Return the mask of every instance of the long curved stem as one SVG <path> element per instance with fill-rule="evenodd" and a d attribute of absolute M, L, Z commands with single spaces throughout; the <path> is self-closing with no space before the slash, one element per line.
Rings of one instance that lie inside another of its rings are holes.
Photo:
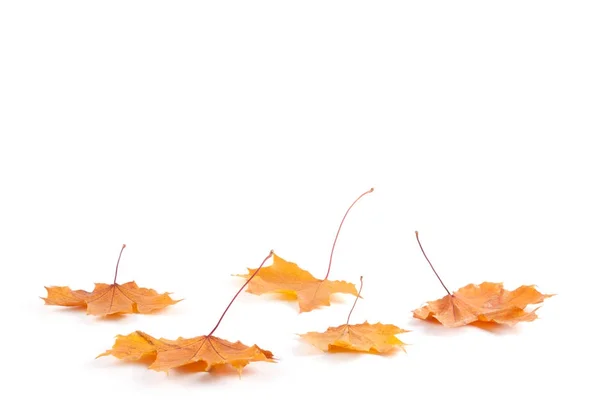
<path fill-rule="evenodd" d="M 115 270 L 113 285 L 116 284 L 117 276 L 118 272 L 119 264 L 121 257 L 122 253 L 126 246 L 126 244 L 123 244 L 118 259 Z"/>
<path fill-rule="evenodd" d="M 347 326 L 349 323 L 350 317 L 355 307 L 363 287 L 363 278 L 361 275 L 360 280 L 360 287 L 357 295 L 353 305 L 348 315 L 347 321 L 346 324 Z"/>
<path fill-rule="evenodd" d="M 418 231 L 415 231 L 416 238 L 422 252 L 425 258 L 438 279 L 448 294 L 448 295 L 452 296 L 452 295 L 445 285 L 441 279 L 430 261 L 427 256 L 423 248 L 419 239 L 419 236 Z"/>
<path fill-rule="evenodd" d="M 210 337 L 216 330 L 220 324 L 224 317 L 227 312 L 235 300 L 241 292 L 256 275 L 270 257 L 273 255 L 274 251 L 272 249 L 262 262 L 258 268 L 254 272 L 250 277 L 238 291 L 234 296 L 222 314 L 217 323 L 208 335 L 206 335 Z"/>
<path fill-rule="evenodd" d="M 328 277 L 330 273 L 334 251 L 338 238 L 340 232 L 343 224 L 349 212 L 356 203 L 364 196 L 374 191 L 374 188 L 371 188 L 371 189 L 365 192 L 358 197 L 350 206 L 347 210 L 342 219 L 337 232 L 332 246 L 327 273 L 324 279 L 322 280 L 327 280 Z"/>

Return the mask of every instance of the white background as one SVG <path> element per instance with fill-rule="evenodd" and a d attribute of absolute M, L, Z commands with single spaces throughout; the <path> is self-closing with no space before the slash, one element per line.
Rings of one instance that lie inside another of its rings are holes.
<path fill-rule="evenodd" d="M 597 1 L 214 1 L 19 1 L 0 2 L 0 264 L 2 268 L 2 398 L 142 398 L 146 399 L 185 398 L 355 398 L 380 394 L 396 398 L 597 398 L 597 307 L 600 231 L 598 180 L 600 111 L 600 7 Z M 364 274 L 364 290 L 351 321 L 389 322 L 412 331 L 399 337 L 411 345 L 394 356 L 322 354 L 297 339 L 295 334 L 343 324 L 354 298 L 340 295 L 331 307 L 299 315 L 296 304 L 242 293 L 215 334 L 219 337 L 269 349 L 280 359 L 277 364 L 253 363 L 238 375 L 159 373 L 109 357 L 93 358 L 113 345 L 113 336 L 140 329 L 159 338 L 207 334 L 244 280 L 229 276 L 257 266 L 270 250 L 323 278 L 336 229 L 349 203 L 370 187 L 376 188 L 349 213 L 334 256 L 331 278 L 355 281 Z M 412 319 L 411 310 L 445 294 L 420 252 L 414 237 L 415 229 L 447 286 L 454 290 L 468 283 L 502 280 L 509 289 L 535 283 L 543 293 L 558 293 L 539 310 L 540 320 L 493 333 L 472 327 L 449 329 Z M 135 281 L 186 300 L 157 315 L 134 315 L 107 322 L 80 312 L 42 305 L 46 284 L 91 290 L 94 282 L 110 282 L 120 247 L 126 242 L 118 282 Z"/>

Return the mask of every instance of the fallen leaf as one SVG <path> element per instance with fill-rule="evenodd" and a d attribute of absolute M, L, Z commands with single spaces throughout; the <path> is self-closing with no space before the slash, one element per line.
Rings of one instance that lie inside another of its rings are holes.
<path fill-rule="evenodd" d="M 157 371 L 163 371 L 196 363 L 198 371 L 208 371 L 215 366 L 229 364 L 240 372 L 248 363 L 257 361 L 274 362 L 273 354 L 269 351 L 262 349 L 255 345 L 249 347 L 238 341 L 234 343 L 214 336 L 202 336 L 186 339 L 181 337 L 175 340 L 157 339 L 141 331 L 136 331 L 126 336 L 118 335 L 112 349 L 101 354 L 97 357 L 112 355 L 120 359 L 131 361 L 143 360 L 149 357 L 154 360 L 148 368 Z"/>
<path fill-rule="evenodd" d="M 533 285 L 523 285 L 512 291 L 504 289 L 503 283 L 484 282 L 478 285 L 469 284 L 452 293 L 446 287 L 432 265 L 424 251 L 419 239 L 418 232 L 415 232 L 420 247 L 423 254 L 442 285 L 448 294 L 442 298 L 428 303 L 422 307 L 413 311 L 413 316 L 419 319 L 436 321 L 447 327 L 458 327 L 481 321 L 513 326 L 519 322 L 529 322 L 538 318 L 536 312 L 539 308 L 529 311 L 524 310 L 528 305 L 541 303 L 547 298 L 554 296 L 540 293 Z"/>
<path fill-rule="evenodd" d="M 345 324 L 335 327 L 330 327 L 324 332 L 308 332 L 299 336 L 322 351 L 336 352 L 341 351 L 347 351 L 364 352 L 376 354 L 388 353 L 399 348 L 405 351 L 403 342 L 394 335 L 409 332 L 394 325 L 378 323 L 371 324 L 366 321 L 361 324 L 349 324 L 350 316 L 359 297 L 362 287 L 362 276 L 361 279 L 361 287 Z"/>
<path fill-rule="evenodd" d="M 342 281 L 319 280 L 307 271 L 302 269 L 296 264 L 285 260 L 273 253 L 273 261 L 272 265 L 264 268 L 248 286 L 247 292 L 258 295 L 269 293 L 280 293 L 296 297 L 298 301 L 300 312 L 306 312 L 311 311 L 321 306 L 330 306 L 330 296 L 334 293 L 344 293 L 357 295 L 357 291 L 355 285 L 351 283 Z M 248 269 L 250 273 L 243 275 L 236 275 L 247 278 L 257 271 L 253 269 Z"/>
<path fill-rule="evenodd" d="M 247 346 L 238 341 L 232 342 L 213 336 L 228 310 L 240 293 L 253 278 L 272 254 L 271 251 L 252 277 L 248 279 L 231 300 L 215 326 L 209 334 L 191 338 L 179 338 L 175 340 L 157 339 L 141 331 L 136 331 L 126 335 L 118 335 L 112 348 L 97 356 L 97 358 L 110 355 L 126 361 L 135 361 L 139 360 L 151 362 L 149 368 L 158 371 L 167 371 L 174 368 L 189 366 L 193 366 L 195 371 L 208 372 L 217 366 L 228 365 L 236 369 L 241 376 L 242 369 L 251 362 L 276 362 L 272 353 L 255 345 Z"/>
<path fill-rule="evenodd" d="M 464 286 L 452 294 L 431 302 L 413 312 L 414 317 L 420 319 L 433 319 L 448 327 L 463 326 L 477 321 L 490 322 L 512 326 L 519 322 L 533 321 L 537 318 L 536 311 L 539 307 L 531 311 L 524 311 L 528 305 L 540 303 L 545 299 L 553 296 L 541 294 L 533 285 L 523 285 L 513 291 L 504 289 L 502 283 L 484 282 L 478 285 L 472 284 Z"/>
<path fill-rule="evenodd" d="M 356 199 L 347 210 L 340 224 L 332 246 L 327 273 L 323 279 L 317 279 L 309 272 L 301 268 L 296 264 L 285 260 L 273 253 L 273 264 L 262 269 L 248 287 L 247 292 L 258 295 L 269 293 L 278 293 L 287 295 L 298 300 L 299 312 L 308 312 L 323 306 L 330 306 L 330 296 L 335 293 L 343 293 L 357 295 L 357 290 L 355 284 L 349 282 L 336 280 L 329 280 L 334 250 L 342 226 L 348 213 L 357 202 L 365 195 L 371 193 L 375 189 L 371 188 Z M 247 278 L 253 274 L 255 270 L 248 268 L 248 273 L 233 275 L 240 277 Z"/>
<path fill-rule="evenodd" d="M 46 305 L 51 305 L 73 307 L 85 307 L 88 314 L 102 316 L 117 314 L 138 313 L 147 314 L 177 303 L 182 300 L 173 300 L 168 293 L 160 294 L 152 289 L 138 287 L 135 281 L 120 284 L 116 283 L 119 264 L 122 252 L 127 245 L 123 245 L 116 266 L 113 284 L 96 283 L 93 291 L 89 292 L 82 290 L 72 290 L 67 286 L 53 286 L 45 287 L 48 296 L 43 299 Z"/>

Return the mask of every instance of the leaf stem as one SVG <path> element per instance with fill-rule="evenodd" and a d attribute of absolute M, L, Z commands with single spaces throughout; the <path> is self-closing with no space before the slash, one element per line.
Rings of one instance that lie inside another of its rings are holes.
<path fill-rule="evenodd" d="M 350 317 L 355 307 L 363 287 L 363 278 L 361 275 L 360 280 L 360 287 L 357 295 L 353 305 L 348 315 L 347 321 L 346 324 L 347 326 L 349 323 Z"/>
<path fill-rule="evenodd" d="M 347 210 L 342 219 L 337 232 L 332 246 L 327 273 L 324 279 L 322 280 L 327 280 L 328 277 L 330 273 L 332 262 L 333 255 L 337 240 L 343 224 L 349 212 L 356 203 L 364 196 L 374 191 L 374 188 L 371 188 L 371 189 L 365 192 L 358 197 L 350 206 Z"/>
<path fill-rule="evenodd" d="M 113 285 L 116 284 L 117 276 L 118 272 L 119 264 L 121 257 L 122 253 L 126 246 L 126 244 L 123 244 L 119 255 L 118 260 L 116 265 L 114 278 Z"/>
<path fill-rule="evenodd" d="M 256 275 L 263 266 L 268 259 L 273 255 L 274 251 L 272 249 L 268 255 L 250 277 L 238 291 L 234 296 L 225 310 L 222 314 L 217 323 L 208 335 L 206 335 L 210 337 L 216 330 L 220 324 L 224 317 L 227 312 L 235 300 L 241 292 L 247 285 Z"/>
<path fill-rule="evenodd" d="M 441 284 L 449 295 L 452 296 L 452 295 L 443 282 L 433 266 L 426 254 L 423 248 L 419 239 L 419 236 L 418 231 L 415 231 L 416 238 L 420 248 L 425 258 Z"/>

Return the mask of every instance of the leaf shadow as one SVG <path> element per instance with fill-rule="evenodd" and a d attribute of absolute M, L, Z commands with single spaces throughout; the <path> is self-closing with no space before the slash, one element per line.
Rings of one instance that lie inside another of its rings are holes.
<path fill-rule="evenodd" d="M 335 351 L 329 350 L 326 354 L 325 360 L 326 362 L 333 363 L 337 364 L 337 363 L 353 361 L 363 357 L 369 354 L 365 353 L 352 351 Z"/>
<path fill-rule="evenodd" d="M 321 353 L 322 360 L 326 363 L 332 365 L 338 365 L 342 363 L 354 362 L 358 360 L 363 357 L 371 355 L 368 353 L 355 351 L 351 351 L 339 349 L 330 349 L 329 351 Z"/>
<path fill-rule="evenodd" d="M 111 314 L 102 316 L 98 316 L 97 319 L 103 321 L 120 321 L 125 319 L 128 318 L 129 314 L 126 314 L 118 313 L 116 314 Z"/>
<path fill-rule="evenodd" d="M 174 370 L 178 375 L 191 377 L 193 383 L 203 385 L 220 382 L 224 379 L 236 379 L 240 380 L 248 376 L 253 376 L 257 374 L 249 364 L 240 371 L 229 365 L 215 365 L 208 371 L 206 371 L 206 364 L 202 361 L 198 362 L 179 367 Z"/>
<path fill-rule="evenodd" d="M 51 311 L 58 314 L 69 315 L 76 315 L 85 317 L 90 318 L 94 318 L 101 321 L 119 321 L 124 319 L 131 315 L 122 313 L 112 314 L 101 316 L 90 314 L 86 312 L 86 306 L 72 306 L 66 307 L 56 306 L 58 307 Z"/>
<path fill-rule="evenodd" d="M 484 321 L 477 321 L 470 324 L 472 326 L 490 333 L 497 335 L 512 335 L 517 334 L 521 331 L 519 326 L 509 326 L 507 325 Z"/>
<path fill-rule="evenodd" d="M 363 356 L 370 356 L 368 355 L 383 357 L 385 358 L 392 357 L 399 353 L 406 353 L 405 349 L 401 347 L 394 348 L 388 352 L 382 353 L 372 350 L 367 352 L 365 351 L 359 351 L 335 346 L 328 349 L 328 351 L 322 351 L 316 347 L 298 340 L 297 345 L 292 348 L 292 353 L 295 356 L 302 356 L 306 357 L 311 356 L 325 356 L 328 361 L 340 362 L 351 361 Z M 409 346 L 406 342 L 403 346 Z"/>
<path fill-rule="evenodd" d="M 199 380 L 204 383 L 209 382 L 214 382 L 221 379 L 229 377 L 230 378 L 236 378 L 240 380 L 245 376 L 252 376 L 256 374 L 252 367 L 247 366 L 240 372 L 234 368 L 228 365 L 219 365 L 213 367 L 208 373 L 201 375 Z"/>
<path fill-rule="evenodd" d="M 411 331 L 418 331 L 420 330 L 429 335 L 436 336 L 455 336 L 461 334 L 461 332 L 465 327 L 449 328 L 444 326 L 436 320 L 430 320 L 412 319 L 406 324 L 412 328 Z"/>
<path fill-rule="evenodd" d="M 136 360 L 120 360 L 114 359 L 114 361 L 105 364 L 102 368 L 128 368 L 133 365 L 135 366 L 144 367 L 144 369 L 151 370 L 147 367 L 156 359 L 156 355 L 145 355 L 140 358 Z M 99 360 L 105 358 L 109 357 L 101 357 L 97 356 L 95 360 Z M 100 365 L 99 363 L 95 365 Z"/>
<path fill-rule="evenodd" d="M 181 366 L 173 369 L 176 374 L 183 375 L 189 375 L 206 372 L 207 363 L 202 361 L 198 361 L 192 363 Z"/>
<path fill-rule="evenodd" d="M 405 353 L 406 351 L 400 348 L 394 348 L 389 351 L 385 353 L 381 353 L 374 350 L 366 351 L 361 351 L 351 350 L 339 347 L 333 347 L 329 349 L 328 353 L 333 354 L 352 354 L 360 356 L 367 355 L 372 355 L 380 357 L 387 358 L 394 356 L 399 353 Z"/>
<path fill-rule="evenodd" d="M 234 377 L 239 378 L 243 375 L 253 375 L 257 373 L 247 366 L 243 369 L 241 373 L 236 369 L 230 365 L 226 364 L 213 366 L 210 370 L 206 370 L 207 364 L 203 361 L 198 361 L 171 369 L 169 372 L 163 372 L 169 376 L 179 376 L 183 377 L 188 376 L 192 376 L 200 378 L 200 381 L 205 382 L 215 381 L 227 377 Z M 156 359 L 156 355 L 147 355 L 138 360 L 134 360 L 118 363 L 122 365 L 136 365 L 148 367 Z"/>
<path fill-rule="evenodd" d="M 446 327 L 436 320 L 432 319 L 420 320 L 422 319 L 415 319 L 407 323 L 410 325 L 418 329 L 424 329 L 426 333 L 435 336 L 454 336 L 465 330 L 475 329 L 497 335 L 511 335 L 518 334 L 521 329 L 517 326 L 510 326 L 493 322 L 483 321 L 476 321 L 464 326 L 456 327 Z"/>

